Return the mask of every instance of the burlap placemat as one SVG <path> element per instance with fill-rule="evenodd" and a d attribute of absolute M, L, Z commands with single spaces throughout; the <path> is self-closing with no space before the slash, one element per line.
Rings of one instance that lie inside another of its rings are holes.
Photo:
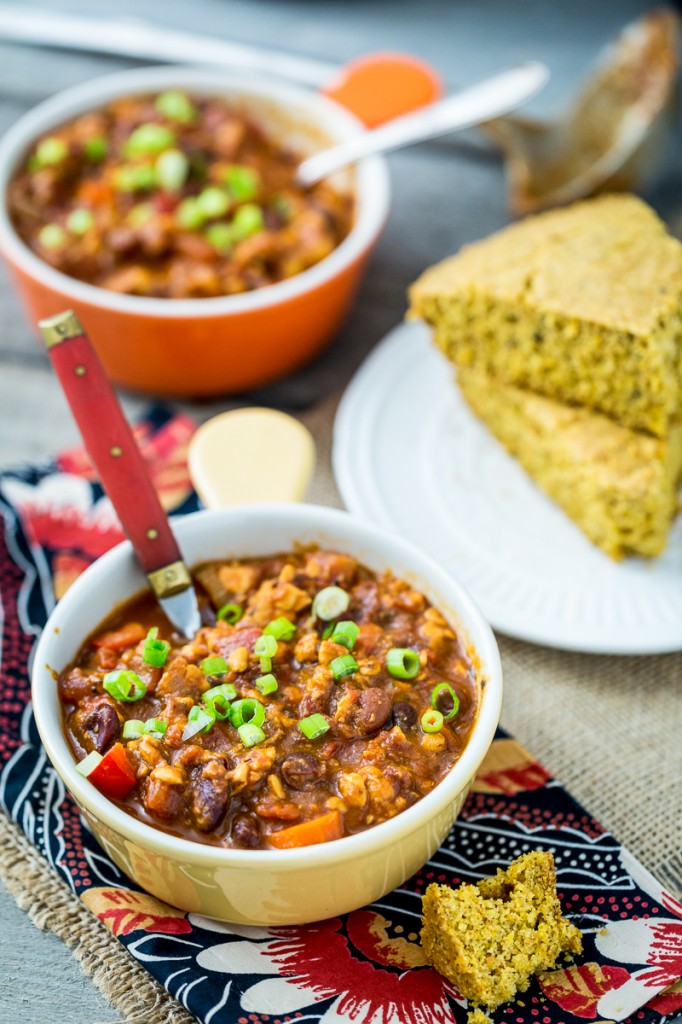
<path fill-rule="evenodd" d="M 649 870 L 670 876 L 680 852 L 682 753 L 682 654 L 642 658 L 599 657 L 552 651 L 500 636 L 506 691 L 502 722 L 599 820 L 634 852 Z M 2 814 L 0 833 L 0 873 L 6 886 L 38 927 L 54 932 L 71 947 L 84 970 L 129 1024 L 188 1024 L 193 1018 L 134 962 L 115 939 L 56 876 L 18 829 Z M 302 417 L 312 430 L 318 445 L 318 465 L 308 500 L 331 505 L 341 505 L 331 474 L 329 457 L 335 400 Z"/>

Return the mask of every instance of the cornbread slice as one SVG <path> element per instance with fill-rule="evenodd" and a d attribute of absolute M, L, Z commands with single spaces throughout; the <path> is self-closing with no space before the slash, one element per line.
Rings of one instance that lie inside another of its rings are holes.
<path fill-rule="evenodd" d="M 534 851 L 518 858 L 505 870 L 474 885 L 464 884 L 454 890 L 442 885 L 428 885 L 423 900 L 423 924 L 421 942 L 428 962 L 454 984 L 469 1002 L 492 1010 L 528 988 L 531 978 L 536 972 L 552 969 L 561 954 L 579 954 L 582 950 L 581 932 L 563 916 L 556 892 L 556 880 L 552 853 Z"/>
<path fill-rule="evenodd" d="M 652 557 L 664 551 L 671 522 L 678 509 L 677 485 L 682 473 L 682 424 L 675 425 L 665 439 L 623 428 L 600 413 L 565 405 L 510 385 L 504 385 L 477 368 L 458 368 L 459 387 L 470 407 L 541 487 L 571 517 L 593 543 L 616 561 L 630 552 Z"/>
<path fill-rule="evenodd" d="M 462 249 L 458 254 L 427 270 L 410 289 L 410 316 L 423 318 L 435 328 L 435 341 L 457 366 L 475 366 L 509 382 L 556 399 L 602 411 L 623 425 L 664 436 L 682 408 L 682 244 L 667 234 L 664 224 L 644 202 L 632 195 L 612 195 L 591 200 L 529 218 Z"/>

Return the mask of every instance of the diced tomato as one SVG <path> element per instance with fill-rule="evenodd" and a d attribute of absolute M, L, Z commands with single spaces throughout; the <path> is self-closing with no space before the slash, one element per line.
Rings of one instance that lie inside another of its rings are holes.
<path fill-rule="evenodd" d="M 107 648 L 111 650 L 120 651 L 124 650 L 135 645 L 145 638 L 147 631 L 140 623 L 131 622 L 117 630 L 107 631 L 95 637 L 92 641 L 92 645 L 96 648 Z"/>
<path fill-rule="evenodd" d="M 136 776 L 125 749 L 121 743 L 116 743 L 107 752 L 87 777 L 105 796 L 122 799 L 129 794 L 136 784 Z"/>
<path fill-rule="evenodd" d="M 336 810 L 310 820 L 272 833 L 267 837 L 271 846 L 282 849 L 294 848 L 326 842 L 343 837 L 343 820 L 340 812 Z"/>

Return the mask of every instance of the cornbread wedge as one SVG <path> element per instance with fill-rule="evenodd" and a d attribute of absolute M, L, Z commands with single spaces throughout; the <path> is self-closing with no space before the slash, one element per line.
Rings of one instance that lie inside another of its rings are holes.
<path fill-rule="evenodd" d="M 667 234 L 664 224 L 646 204 L 631 194 L 602 197 L 529 218 L 462 249 L 458 254 L 427 270 L 410 289 L 411 317 L 421 317 L 434 327 L 436 342 L 458 367 L 478 367 L 502 380 L 562 401 L 601 411 L 625 426 L 665 436 L 682 407 L 682 244 Z"/>
<path fill-rule="evenodd" d="M 601 414 L 562 404 L 498 381 L 478 369 L 461 367 L 458 372 L 459 387 L 470 407 L 541 487 L 570 516 L 594 544 L 615 560 L 631 553 L 654 557 L 665 549 L 670 524 L 678 509 L 677 486 L 682 470 L 682 424 L 675 425 L 666 438 L 658 438 L 620 426 Z"/>
<path fill-rule="evenodd" d="M 561 954 L 579 954 L 582 950 L 581 932 L 563 916 L 556 892 L 556 880 L 552 853 L 534 851 L 518 858 L 505 870 L 474 885 L 464 884 L 455 890 L 434 883 L 427 888 L 423 900 L 422 946 L 429 962 L 458 988 L 460 993 L 472 1004 L 492 1010 L 527 989 L 534 973 L 554 968 Z"/>

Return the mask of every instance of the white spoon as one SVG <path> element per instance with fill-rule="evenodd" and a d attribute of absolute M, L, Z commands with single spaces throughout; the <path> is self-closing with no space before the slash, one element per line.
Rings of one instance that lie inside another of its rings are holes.
<path fill-rule="evenodd" d="M 304 185 L 311 185 L 343 167 L 364 157 L 402 147 L 458 129 L 464 129 L 503 115 L 517 108 L 545 85 L 549 77 L 549 70 L 543 63 L 527 62 L 509 70 L 496 74 L 445 99 L 393 120 L 374 130 L 362 133 L 347 141 L 315 154 L 301 162 L 297 172 L 298 181 Z"/>

